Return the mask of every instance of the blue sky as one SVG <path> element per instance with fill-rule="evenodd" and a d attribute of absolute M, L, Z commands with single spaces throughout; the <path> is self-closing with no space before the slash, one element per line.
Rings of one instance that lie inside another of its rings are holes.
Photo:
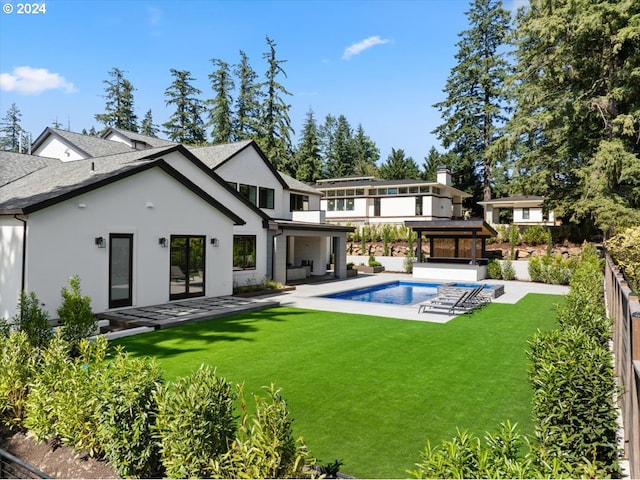
<path fill-rule="evenodd" d="M 164 92 L 171 82 L 170 69 L 189 70 L 204 99 L 213 97 L 208 76 L 214 69 L 210 60 L 216 57 L 230 64 L 238 63 L 242 49 L 261 80 L 267 67 L 261 55 L 267 51 L 266 35 L 275 40 L 277 57 L 283 60 L 287 77 L 279 80 L 293 96 L 288 97 L 295 144 L 307 113 L 311 108 L 320 124 L 327 114 L 345 116 L 355 130 L 359 123 L 380 150 L 382 162 L 394 148 L 403 150 L 421 165 L 431 145 L 441 150 L 439 142 L 430 132 L 441 123 L 440 113 L 431 105 L 444 99 L 443 87 L 453 65 L 459 33 L 468 28 L 465 12 L 469 9 L 469 0 L 403 0 L 387 1 L 359 0 L 289 1 L 151 0 L 46 0 L 46 13 L 18 15 L 18 1 L 1 0 L 3 11 L 0 15 L 0 113 L 3 117 L 12 103 L 16 103 L 22 114 L 22 126 L 35 137 L 55 120 L 74 131 L 102 127 L 93 116 L 104 111 L 104 82 L 113 66 L 123 70 L 135 88 L 134 103 L 139 120 L 151 108 L 155 123 L 165 123 L 172 111 L 165 106 Z M 505 8 L 514 9 L 523 0 L 505 0 Z"/>

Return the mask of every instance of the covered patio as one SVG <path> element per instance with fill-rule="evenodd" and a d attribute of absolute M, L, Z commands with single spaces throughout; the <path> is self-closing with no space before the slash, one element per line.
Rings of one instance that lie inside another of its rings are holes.
<path fill-rule="evenodd" d="M 346 278 L 346 243 L 347 233 L 352 232 L 355 228 L 338 225 L 300 222 L 288 220 L 274 220 L 270 227 L 270 231 L 272 238 L 272 257 L 271 261 L 272 277 L 274 281 L 286 284 L 293 282 L 299 283 L 307 278 L 322 277 L 333 274 L 336 278 Z M 333 254 L 335 268 L 333 272 L 326 270 Z"/>
<path fill-rule="evenodd" d="M 437 221 L 405 221 L 405 225 L 417 233 L 417 260 L 413 267 L 413 278 L 424 278 L 444 280 L 469 281 L 477 281 L 486 278 L 488 261 L 486 253 L 486 239 L 498 234 L 490 225 L 481 220 L 462 220 L 456 221 L 441 220 Z M 423 257 L 423 238 L 429 242 L 429 257 Z"/>

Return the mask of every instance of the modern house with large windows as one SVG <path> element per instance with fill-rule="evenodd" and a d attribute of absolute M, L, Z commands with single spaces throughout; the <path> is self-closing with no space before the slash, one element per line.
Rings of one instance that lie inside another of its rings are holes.
<path fill-rule="evenodd" d="M 131 306 L 144 306 L 191 297 L 230 295 L 234 285 L 257 283 L 269 278 L 282 282 L 305 275 L 325 275 L 330 251 L 335 252 L 335 276 L 346 277 L 346 234 L 352 229 L 325 223 L 318 191 L 274 170 L 254 142 L 194 148 L 113 128 L 99 138 L 48 128 L 32 144 L 33 155 L 0 152 L 0 318 L 14 316 L 20 291 L 34 291 L 52 317 L 56 316 L 61 289 L 72 275 L 80 275 L 84 294 L 90 295 L 95 312 Z"/>
<path fill-rule="evenodd" d="M 553 226 L 555 223 L 554 212 L 545 210 L 544 205 L 544 196 L 520 195 L 519 196 L 503 197 L 485 201 L 478 202 L 484 209 L 484 219 L 489 225 L 508 224 L 514 224 L 519 226 L 538 225 Z M 505 217 L 501 219 L 501 213 L 506 213 Z"/>
<path fill-rule="evenodd" d="M 428 182 L 420 180 L 380 180 L 370 176 L 354 176 L 331 179 L 319 180 L 313 187 L 323 193 L 320 208 L 326 211 L 326 220 L 335 223 L 356 225 L 380 223 L 402 224 L 408 220 L 446 220 L 463 218 L 463 199 L 471 196 L 451 186 L 451 173 L 446 167 L 439 167 L 437 175 L 437 182 Z"/>

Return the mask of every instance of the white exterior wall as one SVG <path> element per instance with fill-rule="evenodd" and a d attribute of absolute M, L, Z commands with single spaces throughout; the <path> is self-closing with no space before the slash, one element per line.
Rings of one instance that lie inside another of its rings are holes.
<path fill-rule="evenodd" d="M 312 275 L 322 275 L 326 274 L 326 267 L 327 261 L 326 254 L 328 242 L 327 241 L 328 237 L 317 237 L 297 236 L 295 237 L 290 237 L 290 243 L 292 240 L 295 244 L 295 255 L 292 264 L 296 265 L 300 265 L 303 260 L 313 262 L 313 269 L 311 272 Z"/>
<path fill-rule="evenodd" d="M 24 228 L 22 222 L 11 217 L 0 217 L 0 319 L 5 319 L 9 320 L 15 313 L 21 290 L 22 272 L 23 244 Z"/>
<path fill-rule="evenodd" d="M 130 140 L 121 134 L 117 132 L 116 132 L 111 131 L 105 138 L 105 139 L 118 142 L 125 144 L 130 147 L 132 147 L 131 142 Z"/>
<path fill-rule="evenodd" d="M 433 201 L 433 209 L 431 214 L 434 219 L 450 219 L 452 214 L 452 202 L 451 198 L 446 198 L 434 196 L 429 198 Z"/>
<path fill-rule="evenodd" d="M 171 235 L 206 235 L 205 266 L 205 294 L 209 296 L 232 294 L 232 245 L 233 221 L 194 194 L 160 169 L 152 169 L 32 214 L 28 217 L 26 290 L 35 292 L 53 319 L 60 304 L 60 289 L 68 284 L 68 278 L 76 274 L 80 275 L 83 294 L 91 296 L 93 311 L 98 312 L 108 310 L 108 296 L 109 248 L 98 248 L 93 240 L 100 235 L 108 240 L 110 233 L 133 233 L 133 306 L 141 306 L 161 303 L 169 301 L 170 248 L 161 248 L 158 243 L 160 236 L 170 239 Z M 210 246 L 210 237 L 219 238 L 219 247 Z M 147 207 L 149 201 L 154 207 Z"/>
<path fill-rule="evenodd" d="M 380 212 L 380 217 L 411 217 L 415 216 L 415 197 L 398 197 L 391 196 L 387 197 L 381 197 Z"/>
<path fill-rule="evenodd" d="M 513 209 L 513 219 L 514 223 L 518 224 L 535 223 L 543 223 L 543 213 L 541 207 L 529 207 L 529 219 L 524 219 L 523 215 L 524 207 L 517 207 Z"/>
<path fill-rule="evenodd" d="M 289 205 L 285 206 L 283 196 L 283 186 L 259 156 L 254 149 L 249 148 L 244 150 L 216 169 L 215 172 L 227 181 L 236 182 L 259 187 L 274 188 L 274 209 L 264 209 L 262 210 L 270 216 L 276 218 L 290 218 Z"/>
<path fill-rule="evenodd" d="M 259 283 L 267 277 L 268 265 L 271 257 L 267 250 L 272 248 L 268 238 L 267 231 L 262 224 L 262 219 L 258 214 L 211 178 L 203 174 L 201 170 L 181 155 L 174 152 L 164 158 L 167 162 L 224 205 L 245 221 L 245 225 L 237 225 L 233 227 L 233 235 L 256 235 L 256 270 L 233 271 L 233 282 L 237 285 L 243 285 Z M 233 259 L 231 258 L 231 265 L 230 270 L 232 270 Z M 232 243 L 230 247 L 232 253 Z"/>
<path fill-rule="evenodd" d="M 87 158 L 79 153 L 78 151 L 64 143 L 59 139 L 49 135 L 36 151 L 32 154 L 45 157 L 56 158 L 64 162 Z"/>

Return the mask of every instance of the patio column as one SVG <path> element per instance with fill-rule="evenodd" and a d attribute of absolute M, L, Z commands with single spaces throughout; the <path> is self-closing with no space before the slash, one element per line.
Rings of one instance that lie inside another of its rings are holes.
<path fill-rule="evenodd" d="M 285 284 L 286 282 L 287 245 L 287 237 L 281 232 L 273 238 L 273 281 Z"/>
<path fill-rule="evenodd" d="M 472 252 L 472 259 L 471 261 L 473 265 L 477 265 L 477 256 L 476 252 L 477 240 L 477 234 L 476 230 L 472 230 L 472 243 L 471 248 Z"/>
<path fill-rule="evenodd" d="M 341 235 L 333 237 L 334 245 L 335 264 L 334 269 L 334 275 L 338 278 L 346 278 L 346 233 L 341 234 Z"/>
<path fill-rule="evenodd" d="M 417 236 L 417 263 L 422 263 L 423 259 L 422 258 L 422 231 L 420 230 L 416 230 Z"/>

